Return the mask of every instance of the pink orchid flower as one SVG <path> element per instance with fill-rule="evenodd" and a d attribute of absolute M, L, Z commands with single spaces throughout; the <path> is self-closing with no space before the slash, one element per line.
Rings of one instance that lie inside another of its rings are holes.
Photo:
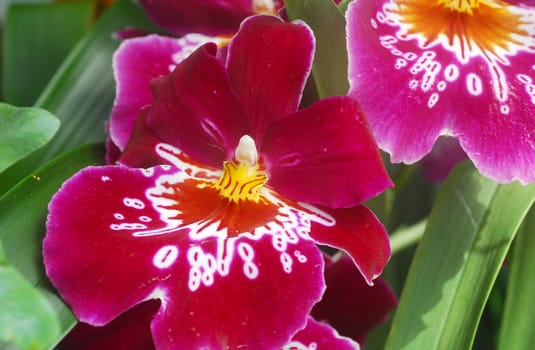
<path fill-rule="evenodd" d="M 176 36 L 182 36 L 189 33 L 197 33 L 210 36 L 225 35 L 232 35 L 238 31 L 241 21 L 248 17 L 257 14 L 267 14 L 276 15 L 278 11 L 283 5 L 283 0 L 206 0 L 202 1 L 190 0 L 140 0 L 140 4 L 153 22 L 166 29 L 172 34 Z"/>
<path fill-rule="evenodd" d="M 393 162 L 415 162 L 431 151 L 433 145 L 440 135 L 452 136 L 458 139 L 460 145 L 481 173 L 499 182 L 518 180 L 523 183 L 535 181 L 535 45 L 535 9 L 513 1 L 507 2 L 495 0 L 430 1 L 426 0 L 359 0 L 351 3 L 347 12 L 347 25 L 349 60 L 350 95 L 360 102 L 380 147 L 390 153 Z"/>
<path fill-rule="evenodd" d="M 309 74 L 314 53 L 314 36 L 304 23 L 286 23 L 273 16 L 253 16 L 244 21 L 238 33 L 230 42 L 227 59 L 220 60 L 216 44 L 206 44 L 181 61 L 171 73 L 153 81 L 153 103 L 141 109 L 136 128 L 125 146 L 122 159 L 155 165 L 145 169 L 116 166 L 88 167 L 66 182 L 50 202 L 43 252 L 47 275 L 79 320 L 97 326 L 107 324 L 127 310 L 147 300 L 160 299 L 160 305 L 151 323 L 152 337 L 157 348 L 231 348 L 278 349 L 289 343 L 306 324 L 313 305 L 320 300 L 325 288 L 322 253 L 315 244 L 329 245 L 347 252 L 369 284 L 380 274 L 390 256 L 388 237 L 382 225 L 361 202 L 392 186 L 368 126 L 356 102 L 348 97 L 334 97 L 319 101 L 304 110 L 297 110 L 305 82 Z M 141 54 L 130 58 L 136 62 L 145 56 Z"/>
<path fill-rule="evenodd" d="M 367 333 L 385 320 L 387 315 L 397 304 L 397 299 L 386 282 L 380 278 L 376 279 L 374 286 L 369 286 L 355 269 L 352 260 L 346 255 L 339 254 L 333 259 L 325 256 L 326 263 L 325 274 L 327 289 L 320 302 L 315 305 L 311 315 L 327 323 L 319 323 L 310 316 L 304 329 L 295 334 L 293 338 L 283 349 L 308 349 L 313 348 L 317 350 L 346 349 L 358 349 L 358 343 L 363 344 Z M 158 301 L 152 300 L 143 303 L 127 311 L 105 326 L 99 327 L 92 326 L 86 323 L 78 323 L 75 327 L 61 342 L 57 348 L 61 350 L 151 350 L 155 348 L 151 337 L 150 326 L 152 319 L 160 306 Z M 332 329 L 327 325 L 333 325 L 347 337 L 353 338 L 357 343 L 345 338 Z"/>
<path fill-rule="evenodd" d="M 95 327 L 85 323 L 79 323 L 58 346 L 58 350 L 151 350 L 156 349 L 150 334 L 150 324 L 158 306 L 158 302 L 150 301 L 139 305 L 123 314 L 107 325 L 102 327 Z M 341 336 L 332 328 L 325 324 L 317 321 L 308 316 L 306 326 L 297 332 L 289 342 L 283 346 L 280 350 L 303 350 L 307 349 L 326 350 L 360 350 L 359 344 L 351 339 Z"/>

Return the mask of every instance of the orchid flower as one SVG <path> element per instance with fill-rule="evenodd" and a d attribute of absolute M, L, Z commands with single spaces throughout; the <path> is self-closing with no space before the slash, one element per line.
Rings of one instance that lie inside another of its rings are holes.
<path fill-rule="evenodd" d="M 157 302 L 146 302 L 128 311 L 104 327 L 96 327 L 83 323 L 78 323 L 75 327 L 61 342 L 57 348 L 61 350 L 151 350 L 155 349 L 150 333 L 150 321 L 154 315 Z M 283 346 L 280 350 L 306 350 L 310 349 L 323 350 L 360 350 L 359 344 L 348 338 L 340 336 L 336 331 L 327 325 L 316 321 L 308 316 L 306 326 L 295 334 L 291 341 Z"/>
<path fill-rule="evenodd" d="M 238 31 L 241 21 L 248 17 L 257 14 L 267 14 L 276 15 L 278 11 L 283 5 L 283 0 L 206 0 L 202 1 L 190 0 L 140 0 L 140 4 L 144 9 L 151 20 L 171 33 L 176 36 L 182 36 L 189 33 L 197 33 L 209 36 L 228 35 L 232 35 Z"/>
<path fill-rule="evenodd" d="M 121 157 L 133 163 L 153 163 L 147 168 L 132 168 L 116 165 L 86 168 L 64 183 L 50 203 L 43 252 L 47 275 L 79 320 L 97 326 L 107 324 L 124 312 L 147 300 L 160 299 L 160 306 L 151 323 L 152 337 L 157 348 L 231 348 L 278 349 L 289 343 L 306 324 L 313 305 L 320 300 L 325 288 L 322 253 L 316 244 L 330 245 L 348 253 L 369 285 L 380 274 L 390 255 L 388 237 L 382 225 L 368 209 L 360 203 L 392 186 L 371 133 L 357 103 L 349 97 L 334 97 L 319 101 L 304 110 L 297 110 L 314 54 L 314 38 L 310 29 L 302 22 L 286 23 L 273 16 L 254 16 L 245 20 L 229 46 L 227 60 L 219 60 L 216 44 L 203 45 L 178 64 L 171 73 L 153 81 L 152 104 L 141 109 L 134 129 Z"/>
<path fill-rule="evenodd" d="M 440 135 L 455 136 L 466 153 L 481 173 L 499 182 L 518 180 L 523 183 L 535 181 L 535 15 L 535 8 L 524 5 L 529 1 L 469 0 L 456 1 L 442 0 L 359 0 L 351 3 L 347 12 L 347 25 L 349 60 L 350 95 L 359 101 L 369 121 L 379 146 L 390 154 L 393 162 L 415 162 L 431 151 L 433 145 Z"/>
<path fill-rule="evenodd" d="M 384 321 L 388 312 L 397 305 L 397 299 L 385 281 L 380 278 L 376 279 L 374 286 L 369 286 L 355 269 L 352 261 L 347 255 L 339 254 L 332 259 L 324 254 L 326 264 L 325 275 L 327 289 L 320 302 L 315 305 L 312 313 L 315 318 L 326 322 L 321 324 L 309 316 L 306 327 L 297 333 L 289 343 L 285 345 L 282 349 L 309 349 L 314 348 L 318 350 L 343 349 L 354 349 L 364 343 L 367 333 Z M 159 302 L 152 300 L 143 303 L 127 311 L 108 324 L 102 327 L 95 327 L 85 323 L 78 323 L 58 345 L 59 350 L 89 350 L 93 349 L 108 350 L 118 350 L 122 349 L 135 350 L 146 350 L 155 349 L 150 332 L 150 324 L 159 306 Z M 330 329 L 329 325 L 334 325 L 342 334 L 355 340 L 358 344 L 339 335 L 336 331 Z"/>

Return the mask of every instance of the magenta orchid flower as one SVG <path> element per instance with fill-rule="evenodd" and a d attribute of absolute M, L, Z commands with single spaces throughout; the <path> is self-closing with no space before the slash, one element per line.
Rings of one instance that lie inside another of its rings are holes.
<path fill-rule="evenodd" d="M 152 337 L 157 348 L 231 348 L 278 349 L 288 344 L 307 323 L 307 315 L 324 292 L 323 257 L 316 244 L 330 245 L 348 253 L 369 284 L 380 274 L 390 255 L 388 237 L 382 225 L 361 202 L 392 186 L 381 161 L 378 149 L 356 102 L 348 97 L 335 97 L 319 101 L 304 110 L 297 109 L 314 54 L 314 36 L 304 23 L 286 23 L 273 16 L 253 16 L 246 20 L 228 48 L 228 57 L 223 64 L 215 44 L 206 44 L 181 61 L 171 73 L 153 81 L 153 104 L 141 109 L 136 127 L 122 155 L 135 163 L 137 155 L 160 164 L 144 169 L 119 166 L 88 167 L 66 181 L 50 203 L 43 252 L 47 275 L 80 320 L 96 326 L 107 324 L 127 310 L 147 300 L 159 299 L 161 304 L 151 323 Z"/>
<path fill-rule="evenodd" d="M 257 14 L 269 14 L 276 15 L 278 11 L 283 5 L 283 0 L 205 0 L 201 1 L 193 0 L 140 0 L 140 4 L 144 9 L 151 20 L 171 33 L 176 36 L 182 36 L 189 33 L 198 33 L 210 36 L 227 35 L 232 35 L 237 32 L 241 22 L 248 17 Z"/>
<path fill-rule="evenodd" d="M 535 181 L 535 60 L 535 8 L 488 0 L 437 1 L 419 0 L 359 0 L 351 3 L 347 12 L 350 90 L 349 95 L 358 100 L 367 116 L 380 147 L 390 153 L 393 162 L 415 162 L 431 151 L 433 144 L 440 135 L 455 136 L 466 153 L 481 173 L 500 182 L 509 182 L 516 179 L 523 183 Z"/>
<path fill-rule="evenodd" d="M 60 350 L 151 350 L 155 349 L 150 332 L 150 323 L 156 310 L 157 302 L 152 301 L 143 303 L 126 312 L 104 327 L 97 327 L 84 323 L 78 323 L 60 343 L 57 347 Z M 324 350 L 359 350 L 359 344 L 348 338 L 339 335 L 336 331 L 326 324 L 318 322 L 309 316 L 305 328 L 297 332 L 289 343 L 285 344 L 280 350 L 305 350 L 309 349 Z"/>

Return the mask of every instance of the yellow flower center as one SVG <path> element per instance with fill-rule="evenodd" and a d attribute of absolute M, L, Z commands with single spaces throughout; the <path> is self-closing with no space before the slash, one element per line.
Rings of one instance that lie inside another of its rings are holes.
<path fill-rule="evenodd" d="M 449 10 L 454 10 L 460 13 L 464 13 L 473 14 L 472 10 L 475 8 L 479 7 L 479 0 L 438 0 L 438 4 L 444 5 L 445 7 L 451 9 Z"/>
<path fill-rule="evenodd" d="M 248 200 L 258 203 L 261 196 L 260 189 L 267 181 L 268 177 L 266 173 L 262 171 L 258 162 L 258 157 L 254 141 L 249 135 L 244 135 L 240 140 L 237 148 L 235 152 L 235 157 L 236 161 L 232 160 L 224 163 L 223 175 L 217 181 L 212 184 L 212 187 L 218 190 L 220 195 L 235 203 Z"/>
<path fill-rule="evenodd" d="M 523 27 L 527 22 L 520 14 L 511 12 L 511 7 L 505 6 L 501 2 L 477 0 L 396 0 L 397 9 L 392 10 L 399 15 L 401 24 L 406 27 L 406 33 L 410 35 L 414 34 L 423 36 L 425 40 L 424 46 L 429 46 L 445 38 L 449 46 L 455 51 L 462 62 L 467 62 L 470 56 L 482 55 L 489 60 L 493 60 L 497 58 L 501 61 L 505 61 L 502 54 L 512 51 L 516 47 L 524 47 L 523 41 L 529 39 L 529 34 Z"/>

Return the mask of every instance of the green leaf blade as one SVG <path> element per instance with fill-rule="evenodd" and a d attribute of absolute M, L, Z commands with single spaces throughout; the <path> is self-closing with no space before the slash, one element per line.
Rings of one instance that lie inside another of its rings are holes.
<path fill-rule="evenodd" d="M 523 186 L 517 184 L 499 185 L 479 175 L 469 163 L 463 163 L 452 174 L 444 186 L 428 222 L 424 236 L 418 248 L 404 289 L 387 344 L 387 349 L 470 349 L 483 308 L 513 238 L 535 198 L 535 185 Z"/>
<path fill-rule="evenodd" d="M 0 269 L 0 340 L 10 344 L 14 344 L 20 349 L 24 350 L 29 349 L 46 349 L 53 345 L 58 337 L 61 333 L 60 323 L 53 308 L 46 298 L 20 275 L 17 270 L 10 266 L 2 264 Z"/>
<path fill-rule="evenodd" d="M 74 46 L 89 28 L 95 8 L 94 2 L 89 1 L 83 2 L 57 3 L 32 3 L 14 4 L 10 6 L 7 13 L 3 36 L 3 85 L 5 101 L 15 105 L 28 106 L 33 104 L 54 73 Z"/>
<path fill-rule="evenodd" d="M 288 15 L 292 20 L 300 19 L 307 23 L 313 31 L 316 39 L 316 49 L 312 71 L 319 97 L 322 98 L 339 95 L 346 95 L 349 88 L 349 83 L 347 77 L 348 58 L 347 56 L 345 28 L 345 19 L 341 11 L 332 0 L 286 0 L 285 4 Z"/>
<path fill-rule="evenodd" d="M 75 319 L 70 311 L 55 293 L 49 291 L 51 287 L 45 274 L 42 258 L 42 243 L 45 233 L 45 223 L 48 204 L 51 198 L 64 181 L 86 166 L 98 164 L 103 164 L 104 145 L 100 144 L 83 146 L 59 156 L 26 178 L 0 198 L 0 237 L 3 243 L 7 260 L 15 268 L 33 285 L 43 289 L 43 294 L 51 305 L 55 315 L 59 320 L 61 332 L 65 332 L 74 325 Z M 60 337 L 56 334 L 53 340 L 57 341 Z"/>
<path fill-rule="evenodd" d="M 531 311 L 531 307 L 535 304 L 535 275 L 533 272 L 535 269 L 535 255 L 533 251 L 535 247 L 535 209 L 532 208 L 523 226 L 519 232 L 515 241 L 512 255 L 510 261 L 510 277 L 507 289 L 504 314 L 500 331 L 498 350 L 531 350 L 535 341 L 535 332 L 533 332 L 533 326 L 535 323 L 535 313 Z"/>
<path fill-rule="evenodd" d="M 103 141 L 105 137 L 105 125 L 110 113 L 115 93 L 115 84 L 112 67 L 112 56 L 121 42 L 113 36 L 114 32 L 129 27 L 133 27 L 150 31 L 154 28 L 140 8 L 132 2 L 127 0 L 119 0 L 102 15 L 93 27 L 87 34 L 76 46 L 63 63 L 36 102 L 36 106 L 48 110 L 60 119 L 61 127 L 53 139 L 41 150 L 14 165 L 0 175 L 0 194 L 4 193 L 21 179 L 59 154 L 78 145 Z"/>
<path fill-rule="evenodd" d="M 13 164 L 36 150 L 44 146 L 47 142 L 51 140 L 59 128 L 60 124 L 57 118 L 45 110 L 36 108 L 18 108 L 4 103 L 0 103 L 0 173 Z"/>

